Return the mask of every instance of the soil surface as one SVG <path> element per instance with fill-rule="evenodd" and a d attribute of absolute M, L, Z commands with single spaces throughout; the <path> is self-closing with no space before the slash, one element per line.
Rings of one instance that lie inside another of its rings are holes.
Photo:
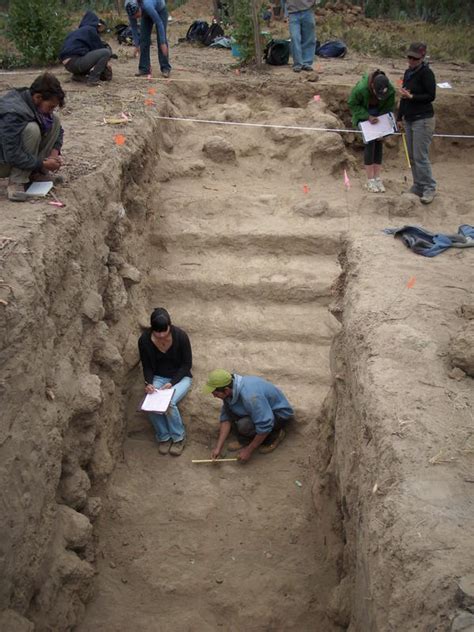
<path fill-rule="evenodd" d="M 473 535 L 472 471 L 474 446 L 472 378 L 464 371 L 451 378 L 451 342 L 467 322 L 474 289 L 473 250 L 451 250 L 434 259 L 418 258 L 382 230 L 389 225 L 420 224 L 431 230 L 453 233 L 461 223 L 474 224 L 474 140 L 435 139 L 432 156 L 440 193 L 428 208 L 406 192 L 410 179 L 399 139 L 388 140 L 384 168 L 385 195 L 366 193 L 360 147 L 353 135 L 163 121 L 158 157 L 143 155 L 143 161 L 157 162 L 152 175 L 133 192 L 151 220 L 143 239 L 151 245 L 146 280 L 150 308 L 167 306 L 175 323 L 190 333 L 194 355 L 194 388 L 181 406 L 190 436 L 182 457 L 160 456 L 146 420 L 134 411 L 143 386 L 138 368 L 131 382 L 123 458 L 101 491 L 104 507 L 98 526 L 97 591 L 77 629 L 84 632 L 231 630 L 331 632 L 337 630 L 447 630 L 453 617 L 455 581 L 469 571 L 468 537 Z M 55 68 L 68 94 L 63 114 L 66 185 L 57 189 L 58 197 L 68 203 L 68 189 L 79 179 L 94 191 L 94 174 L 110 156 L 118 165 L 148 122 L 158 114 L 212 120 L 334 128 L 350 125 L 344 98 L 363 71 L 382 66 L 394 81 L 403 73 L 404 61 L 357 58 L 317 62 L 315 74 L 295 76 L 290 67 L 237 72 L 230 51 L 203 49 L 176 42 L 197 14 L 189 4 L 177 11 L 170 26 L 172 77 L 135 78 L 136 62 L 130 49 L 120 48 L 112 82 L 93 90 L 71 82 L 63 69 Z M 284 444 L 272 455 L 255 455 L 249 464 L 192 465 L 191 458 L 208 458 L 217 430 L 218 403 L 200 393 L 207 372 L 219 366 L 244 374 L 261 374 L 280 386 L 296 408 L 296 421 Z M 450 81 L 454 89 L 439 94 L 438 132 L 472 134 L 473 67 L 435 63 L 437 81 Z M 0 223 L 0 253 L 6 258 L 51 208 L 45 201 L 11 205 L 3 196 Z M 37 71 L 0 75 L 0 89 L 30 84 Z M 132 117 L 124 126 L 104 123 L 124 112 Z M 369 580 L 361 568 L 379 568 Z M 350 188 L 344 187 L 344 168 L 350 176 Z M 393 606 L 390 617 L 376 608 Z M 359 537 L 366 554 L 356 551 Z"/>

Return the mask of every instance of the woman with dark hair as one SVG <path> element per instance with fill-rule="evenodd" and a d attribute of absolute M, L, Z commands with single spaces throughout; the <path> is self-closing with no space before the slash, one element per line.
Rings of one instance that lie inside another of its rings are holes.
<path fill-rule="evenodd" d="M 377 69 L 370 74 L 363 76 L 352 90 L 348 102 L 352 115 L 352 122 L 355 128 L 360 122 L 367 121 L 373 124 L 378 123 L 378 116 L 393 111 L 395 104 L 395 90 L 383 71 Z M 386 191 L 380 176 L 383 152 L 383 139 L 376 139 L 364 145 L 364 164 L 367 177 L 366 190 L 375 193 Z"/>
<path fill-rule="evenodd" d="M 63 130 L 55 110 L 64 106 L 65 94 L 58 79 L 52 74 L 47 72 L 38 76 L 28 88 L 13 89 L 0 98 L 0 178 L 9 177 L 8 188 L 8 200 L 17 202 L 26 201 L 25 186 L 31 181 L 50 180 L 59 184 L 60 176 L 54 177 L 51 172 L 56 172 L 62 167 L 61 150 L 63 139 Z"/>
<path fill-rule="evenodd" d="M 150 328 L 141 335 L 138 344 L 145 382 L 145 393 L 151 393 L 157 389 L 164 389 L 175 388 L 169 409 L 165 414 L 149 413 L 150 420 L 155 430 L 156 437 L 159 443 L 159 451 L 162 455 L 169 453 L 178 457 L 183 451 L 185 443 L 185 428 L 177 405 L 190 389 L 192 382 L 192 353 L 189 338 L 185 331 L 173 325 L 169 314 L 165 308 L 156 308 L 152 313 L 150 319 Z"/>

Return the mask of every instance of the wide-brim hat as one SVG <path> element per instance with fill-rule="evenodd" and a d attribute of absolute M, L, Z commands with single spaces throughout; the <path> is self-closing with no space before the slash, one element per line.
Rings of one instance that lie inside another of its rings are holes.
<path fill-rule="evenodd" d="M 415 42 L 410 44 L 410 46 L 407 52 L 407 57 L 413 57 L 417 59 L 423 58 L 426 55 L 427 45 L 421 42 Z"/>

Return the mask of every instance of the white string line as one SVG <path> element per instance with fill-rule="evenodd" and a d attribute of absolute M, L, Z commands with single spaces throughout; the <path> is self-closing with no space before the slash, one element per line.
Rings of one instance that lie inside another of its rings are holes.
<path fill-rule="evenodd" d="M 295 130 L 306 131 L 328 132 L 335 133 L 351 133 L 362 134 L 361 130 L 334 128 L 324 128 L 301 126 L 296 126 L 256 123 L 252 123 L 229 121 L 220 121 L 181 117 L 171 117 L 158 115 L 156 118 L 163 120 L 202 123 L 220 125 L 228 125 L 252 127 Z M 474 135 L 439 134 L 433 134 L 434 137 L 447 138 L 474 139 Z M 393 134 L 394 135 L 401 135 L 400 131 Z"/>

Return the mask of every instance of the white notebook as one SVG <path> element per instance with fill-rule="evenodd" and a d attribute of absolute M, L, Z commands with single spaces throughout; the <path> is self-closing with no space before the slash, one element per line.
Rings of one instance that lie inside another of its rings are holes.
<path fill-rule="evenodd" d="M 34 182 L 30 185 L 26 191 L 26 195 L 42 197 L 46 196 L 53 187 L 53 181 L 47 181 L 45 182 Z"/>
<path fill-rule="evenodd" d="M 359 127 L 362 133 L 364 142 L 365 143 L 396 133 L 398 130 L 395 119 L 392 113 L 387 113 L 377 117 L 378 119 L 377 123 L 371 123 L 368 121 L 359 122 Z"/>
<path fill-rule="evenodd" d="M 148 412 L 152 412 L 165 413 L 169 406 L 175 389 L 169 388 L 170 389 L 156 390 L 152 394 L 147 394 L 141 403 L 140 410 Z"/>

